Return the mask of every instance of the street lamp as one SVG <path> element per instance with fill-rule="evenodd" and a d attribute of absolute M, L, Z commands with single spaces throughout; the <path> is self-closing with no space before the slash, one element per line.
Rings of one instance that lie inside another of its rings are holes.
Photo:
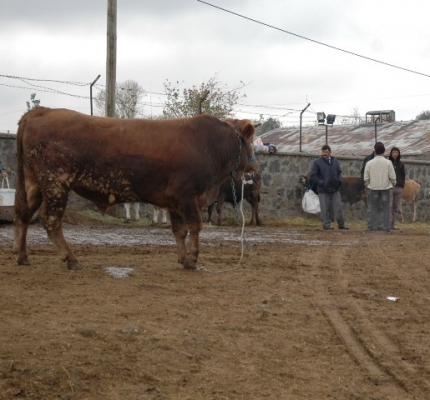
<path fill-rule="evenodd" d="M 328 145 L 328 125 L 333 125 L 335 121 L 336 115 L 332 114 L 328 114 L 327 117 L 324 112 L 317 112 L 317 117 L 318 125 L 324 125 L 325 127 L 325 144 Z"/>

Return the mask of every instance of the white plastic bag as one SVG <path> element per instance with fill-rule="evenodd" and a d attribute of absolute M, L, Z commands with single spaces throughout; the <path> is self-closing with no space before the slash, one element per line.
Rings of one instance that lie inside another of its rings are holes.
<path fill-rule="evenodd" d="M 320 204 L 318 195 L 317 195 L 311 190 L 307 190 L 304 195 L 302 201 L 302 207 L 305 212 L 313 214 L 316 214 L 320 212 Z"/>

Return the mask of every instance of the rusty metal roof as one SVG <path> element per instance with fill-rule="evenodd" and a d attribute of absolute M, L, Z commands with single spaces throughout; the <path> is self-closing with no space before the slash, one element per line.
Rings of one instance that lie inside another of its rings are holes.
<path fill-rule="evenodd" d="M 322 146 L 326 143 L 326 127 L 327 131 L 328 142 L 334 155 L 365 156 L 372 152 L 375 141 L 375 124 L 364 124 L 360 125 L 338 125 L 330 126 L 322 125 L 310 127 L 302 127 L 302 144 L 301 149 L 303 153 L 319 154 Z M 403 156 L 413 156 L 430 155 L 430 120 L 414 120 L 377 124 L 377 141 L 384 143 L 388 153 L 393 146 L 399 147 Z M 279 152 L 300 152 L 300 129 L 296 127 L 287 127 L 273 130 L 260 135 L 264 143 L 269 142 L 276 144 Z"/>

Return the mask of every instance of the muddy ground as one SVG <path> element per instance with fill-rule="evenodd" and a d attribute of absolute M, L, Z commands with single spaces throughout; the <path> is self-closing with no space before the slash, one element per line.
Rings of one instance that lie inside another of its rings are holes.
<path fill-rule="evenodd" d="M 430 399 L 430 275 L 429 224 L 412 228 L 406 224 L 393 234 L 379 233 L 365 234 L 363 223 L 352 224 L 351 231 L 322 231 L 318 223 L 313 226 L 245 228 L 245 242 L 243 248 L 239 228 L 206 226 L 201 236 L 200 271 L 185 271 L 176 261 L 176 251 L 170 229 L 136 225 L 113 225 L 69 215 L 64 232 L 85 270 L 68 272 L 37 222 L 29 228 L 30 267 L 17 266 L 12 251 L 12 225 L 0 224 L 0 399 L 274 399 Z"/>

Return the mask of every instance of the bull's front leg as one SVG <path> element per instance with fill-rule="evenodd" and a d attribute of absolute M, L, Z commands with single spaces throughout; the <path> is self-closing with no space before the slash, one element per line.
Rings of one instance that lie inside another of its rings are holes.
<path fill-rule="evenodd" d="M 199 254 L 199 234 L 203 226 L 201 219 L 200 220 L 192 223 L 188 223 L 188 227 L 190 235 L 190 240 L 186 258 L 184 261 L 184 267 L 190 269 L 197 269 L 197 262 Z"/>
<path fill-rule="evenodd" d="M 178 214 L 171 213 L 171 219 L 174 215 L 175 223 L 172 218 L 172 230 L 175 236 L 177 242 L 179 262 L 181 262 L 186 269 L 197 269 L 197 261 L 199 253 L 199 234 L 203 226 L 200 210 L 196 199 L 195 203 L 187 203 L 184 208 L 184 218 L 181 218 Z M 189 246 L 187 250 L 185 243 L 185 239 L 188 232 L 190 233 Z"/>

